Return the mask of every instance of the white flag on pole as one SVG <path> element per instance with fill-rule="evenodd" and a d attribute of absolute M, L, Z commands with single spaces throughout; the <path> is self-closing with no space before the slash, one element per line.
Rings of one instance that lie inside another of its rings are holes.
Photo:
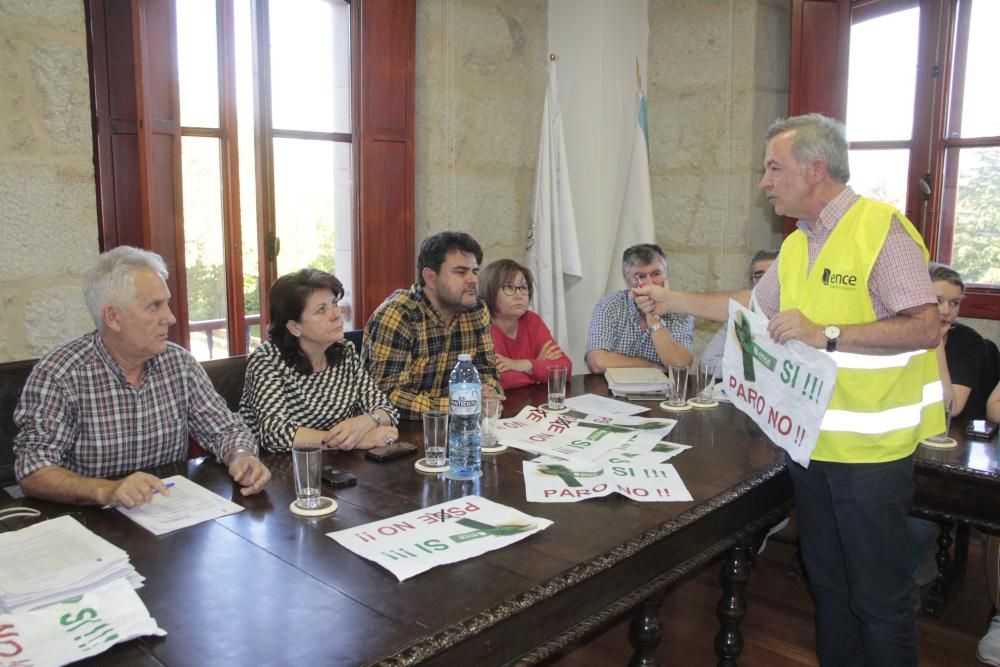
<path fill-rule="evenodd" d="M 614 248 L 606 282 L 606 294 L 623 288 L 623 280 L 621 272 L 621 257 L 627 248 L 640 243 L 655 243 L 655 228 L 653 214 L 650 183 L 646 102 L 644 94 L 641 89 L 636 92 L 636 110 L 631 153 L 626 183 Z"/>
<path fill-rule="evenodd" d="M 565 302 L 564 275 L 578 278 L 582 277 L 582 265 L 579 252 L 558 97 L 557 63 L 550 59 L 548 73 L 548 85 L 544 103 L 540 143 L 537 163 L 534 199 L 527 251 L 528 267 L 535 276 L 534 308 L 550 327 L 559 345 L 567 350 L 568 336 Z"/>

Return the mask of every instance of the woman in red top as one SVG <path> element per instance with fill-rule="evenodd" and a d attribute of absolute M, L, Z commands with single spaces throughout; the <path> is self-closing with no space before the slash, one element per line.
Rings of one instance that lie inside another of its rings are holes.
<path fill-rule="evenodd" d="M 539 316 L 527 308 L 533 292 L 533 279 L 530 271 L 511 259 L 501 259 L 491 263 L 482 270 L 479 279 L 480 294 L 489 308 L 493 323 L 491 331 L 496 353 L 497 365 L 502 387 L 506 390 L 547 381 L 548 367 L 566 366 L 568 375 L 572 375 L 572 362 L 555 341 L 549 329 Z"/>

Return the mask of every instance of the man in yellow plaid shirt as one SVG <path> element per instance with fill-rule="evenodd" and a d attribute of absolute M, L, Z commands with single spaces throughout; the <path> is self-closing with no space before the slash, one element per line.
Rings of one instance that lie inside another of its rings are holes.
<path fill-rule="evenodd" d="M 422 242 L 417 262 L 416 283 L 410 289 L 394 291 L 373 314 L 364 330 L 363 357 L 372 376 L 404 419 L 419 419 L 426 410 L 448 410 L 449 375 L 461 353 L 469 353 L 483 383 L 483 396 L 502 395 L 496 367 L 489 311 L 478 295 L 478 274 L 483 255 L 480 245 L 467 233 L 444 231 L 427 238 Z"/>

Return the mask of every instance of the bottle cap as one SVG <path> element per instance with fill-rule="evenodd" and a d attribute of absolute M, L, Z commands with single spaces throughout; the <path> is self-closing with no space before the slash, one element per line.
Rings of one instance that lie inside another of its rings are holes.
<path fill-rule="evenodd" d="M 463 361 L 471 361 L 471 355 L 466 353 L 463 353 L 458 355 L 458 359 L 460 362 Z"/>

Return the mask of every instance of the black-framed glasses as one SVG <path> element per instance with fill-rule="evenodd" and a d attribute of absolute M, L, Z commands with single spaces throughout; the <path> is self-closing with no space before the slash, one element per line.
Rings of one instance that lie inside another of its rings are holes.
<path fill-rule="evenodd" d="M 518 292 L 527 295 L 529 294 L 529 286 L 526 284 L 515 285 L 511 284 L 503 284 L 501 287 L 501 291 L 507 296 L 514 296 Z"/>

